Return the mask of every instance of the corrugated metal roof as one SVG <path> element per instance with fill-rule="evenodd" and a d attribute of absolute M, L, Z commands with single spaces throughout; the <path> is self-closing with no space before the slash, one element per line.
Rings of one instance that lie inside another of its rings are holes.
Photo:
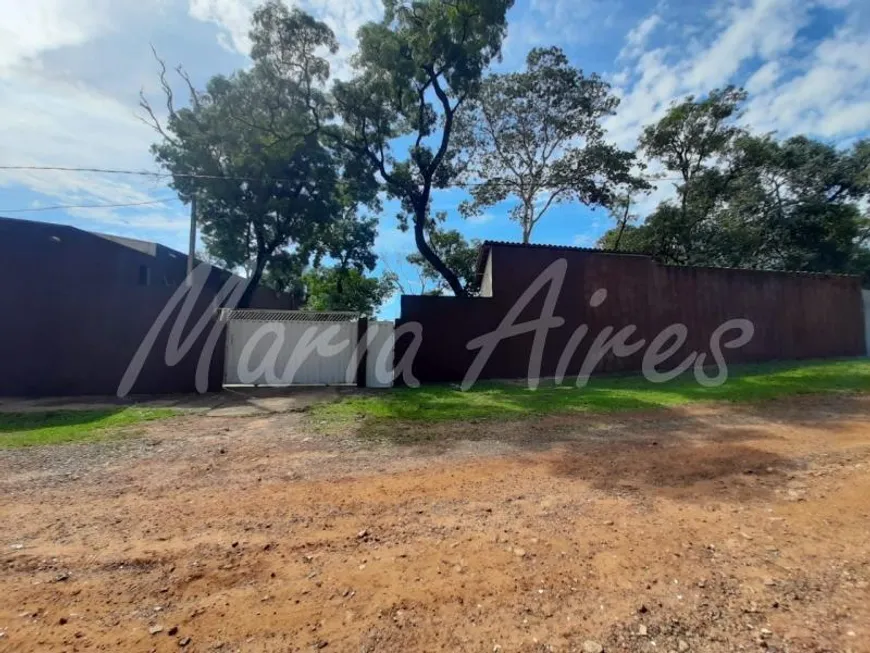
<path fill-rule="evenodd" d="M 566 245 L 529 243 L 525 243 L 506 241 L 487 240 L 482 243 L 481 248 L 486 248 L 494 246 L 501 246 L 532 249 L 548 249 L 578 251 L 605 254 L 610 254 L 634 256 L 647 256 L 649 255 L 636 252 L 616 250 L 611 250 L 596 248 Z"/>
<path fill-rule="evenodd" d="M 649 255 L 634 252 L 618 251 L 576 246 L 548 244 L 525 243 L 506 241 L 486 240 L 480 245 L 476 267 L 476 272 L 479 279 L 482 276 L 485 268 L 487 255 L 490 249 L 495 246 L 500 247 L 509 247 L 521 249 L 545 249 L 563 251 L 575 251 L 599 254 L 607 254 L 623 256 L 645 257 L 649 259 Z"/>

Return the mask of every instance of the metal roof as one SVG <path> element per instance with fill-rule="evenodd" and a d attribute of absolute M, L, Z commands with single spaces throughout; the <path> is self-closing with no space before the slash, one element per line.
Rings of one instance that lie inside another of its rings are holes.
<path fill-rule="evenodd" d="M 240 309 L 220 308 L 218 315 L 219 321 L 226 322 L 232 320 L 286 322 L 346 322 L 359 320 L 361 316 L 359 312 L 343 311 L 309 311 L 262 309 Z"/>
<path fill-rule="evenodd" d="M 613 250 L 589 247 L 567 245 L 528 243 L 524 243 L 509 241 L 486 240 L 482 243 L 481 248 L 488 248 L 493 246 L 523 248 L 528 249 L 550 249 L 588 252 L 602 254 L 608 254 L 636 256 L 649 256 L 646 254 L 635 252 L 619 250 Z"/>
<path fill-rule="evenodd" d="M 649 258 L 649 255 L 634 252 L 610 250 L 577 246 L 549 244 L 526 243 L 506 241 L 486 240 L 480 245 L 476 267 L 477 277 L 482 276 L 486 263 L 486 258 L 489 252 L 492 247 L 508 247 L 520 249 L 543 249 L 563 251 L 573 251 L 624 256 L 642 257 Z"/>

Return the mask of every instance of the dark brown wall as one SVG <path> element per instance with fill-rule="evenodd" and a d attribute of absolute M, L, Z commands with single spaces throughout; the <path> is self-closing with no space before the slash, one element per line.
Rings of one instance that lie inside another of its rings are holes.
<path fill-rule="evenodd" d="M 661 266 L 647 257 L 531 247 L 493 246 L 493 297 L 468 299 L 402 296 L 400 325 L 411 320 L 423 324 L 423 343 L 415 359 L 414 373 L 422 382 L 461 381 L 478 351 L 467 351 L 466 342 L 495 329 L 526 288 L 555 260 L 563 257 L 569 266 L 554 314 L 565 318 L 566 324 L 549 332 L 544 353 L 542 376 L 552 376 L 570 337 L 582 323 L 590 328 L 568 367 L 568 375 L 576 376 L 595 336 L 609 325 L 617 331 L 630 324 L 638 327 L 630 342 L 643 338 L 649 343 L 664 328 L 677 322 L 687 325 L 689 333 L 685 346 L 669 362 L 674 367 L 691 351 L 708 352 L 710 335 L 725 321 L 735 318 L 749 318 L 755 325 L 755 336 L 744 348 L 723 351 L 729 363 L 865 355 L 860 280 L 852 277 L 757 271 Z M 480 378 L 526 378 L 533 334 L 525 334 L 501 342 Z M 639 370 L 645 349 L 630 358 L 605 357 L 596 372 Z M 546 288 L 532 300 L 520 318 L 521 322 L 541 316 Z M 589 307 L 590 296 L 602 287 L 608 291 L 607 300 L 598 308 Z M 407 338 L 397 343 L 397 361 L 409 342 Z"/>
<path fill-rule="evenodd" d="M 123 374 L 154 321 L 186 276 L 186 256 L 159 245 L 154 255 L 143 253 L 86 231 L 58 225 L 0 218 L 0 396 L 37 396 L 115 394 Z M 166 366 L 165 356 L 169 327 L 160 332 L 132 393 L 174 393 L 195 391 L 195 370 L 208 329 L 176 367 Z M 193 325 L 229 276 L 226 272 L 214 270 L 188 324 Z M 252 306 L 263 308 L 293 308 L 292 299 L 258 288 Z M 217 344 L 210 368 L 210 389 L 221 389 L 224 346 L 222 338 Z M 140 285 L 140 266 L 148 266 L 149 285 Z"/>

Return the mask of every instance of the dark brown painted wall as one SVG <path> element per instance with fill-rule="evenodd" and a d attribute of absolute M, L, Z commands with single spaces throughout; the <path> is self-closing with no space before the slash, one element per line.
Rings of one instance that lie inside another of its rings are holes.
<path fill-rule="evenodd" d="M 186 275 L 186 255 L 158 245 L 153 256 L 85 231 L 60 225 L 0 218 L 0 396 L 37 396 L 113 394 L 144 337 Z M 166 366 L 165 356 L 169 327 L 160 332 L 132 393 L 178 393 L 195 391 L 195 371 L 208 328 L 177 366 Z M 192 326 L 204 312 L 229 275 L 214 269 L 188 324 Z M 258 288 L 252 306 L 262 308 L 293 308 L 291 298 Z M 210 389 L 221 389 L 224 346 L 222 338 L 217 344 L 210 368 Z M 148 285 L 141 285 L 143 265 L 148 271 Z M 174 324 L 174 315 L 167 326 Z"/>
<path fill-rule="evenodd" d="M 643 337 L 648 343 L 669 324 L 684 323 L 689 329 L 688 341 L 669 363 L 675 367 L 690 351 L 709 352 L 709 337 L 725 320 L 747 317 L 755 324 L 755 337 L 743 348 L 723 351 L 729 363 L 865 355 L 860 280 L 852 277 L 738 270 L 660 266 L 648 257 L 560 249 L 492 245 L 493 291 L 492 298 L 402 297 L 399 325 L 414 320 L 423 325 L 423 341 L 415 360 L 414 373 L 422 382 L 461 381 L 477 353 L 466 348 L 468 341 L 495 329 L 516 301 L 541 272 L 560 257 L 567 261 L 567 272 L 554 315 L 565 318 L 565 325 L 550 331 L 545 345 L 542 376 L 552 376 L 571 335 L 583 323 L 590 328 L 568 367 L 569 376 L 576 376 L 595 336 L 610 325 L 617 331 L 630 324 L 638 327 L 630 342 Z M 534 334 L 525 334 L 501 342 L 480 378 L 526 378 Z M 645 349 L 628 358 L 605 357 L 597 372 L 639 370 Z M 518 321 L 532 320 L 541 315 L 546 288 L 532 300 Z M 607 300 L 596 309 L 589 306 L 590 297 L 601 288 L 608 290 Z M 411 339 L 406 337 L 396 344 L 398 361 Z"/>

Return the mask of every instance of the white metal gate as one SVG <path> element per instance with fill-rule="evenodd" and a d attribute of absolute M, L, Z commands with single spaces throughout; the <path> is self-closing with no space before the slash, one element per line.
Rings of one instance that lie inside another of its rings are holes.
<path fill-rule="evenodd" d="M 227 323 L 224 385 L 286 386 L 291 385 L 340 385 L 356 383 L 359 354 L 357 350 L 358 313 L 327 313 L 299 311 L 234 310 L 222 309 L 220 319 Z"/>
<path fill-rule="evenodd" d="M 385 388 L 392 387 L 394 374 L 394 323 L 383 321 L 369 321 L 367 332 L 366 381 L 366 387 L 373 388 Z"/>

